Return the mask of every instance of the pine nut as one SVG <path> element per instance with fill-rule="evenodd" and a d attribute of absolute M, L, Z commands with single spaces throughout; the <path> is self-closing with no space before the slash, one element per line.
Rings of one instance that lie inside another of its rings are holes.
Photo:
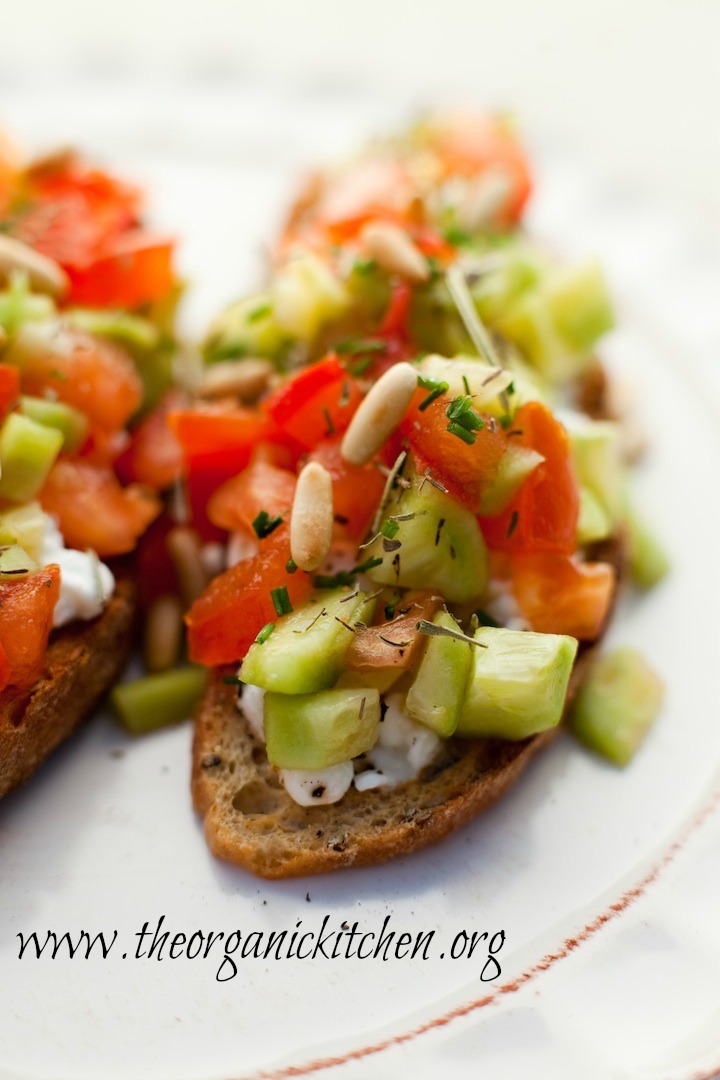
<path fill-rule="evenodd" d="M 369 462 L 400 423 L 408 409 L 418 385 L 417 370 L 407 362 L 401 362 L 389 369 L 372 387 L 355 414 L 345 434 L 341 447 L 342 458 L 353 464 L 362 465 Z"/>
<path fill-rule="evenodd" d="M 174 666 L 179 656 L 182 638 L 182 605 L 180 599 L 173 595 L 164 595 L 159 597 L 149 606 L 146 617 L 144 639 L 144 658 L 146 670 L 152 673 L 167 670 Z"/>
<path fill-rule="evenodd" d="M 9 279 L 13 271 L 23 271 L 27 273 L 31 286 L 41 292 L 46 292 L 59 297 L 63 296 L 68 290 L 69 280 L 65 272 L 59 264 L 15 238 L 2 235 L 0 239 L 0 278 Z"/>
<path fill-rule="evenodd" d="M 226 396 L 233 396 L 245 402 L 255 402 L 266 389 L 274 367 L 271 361 L 262 358 L 248 357 L 238 360 L 220 361 L 209 366 L 203 374 L 199 389 L 200 396 L 204 398 L 214 398 Z"/>
<path fill-rule="evenodd" d="M 382 268 L 391 273 L 398 274 L 409 282 L 419 284 L 427 281 L 429 277 L 429 268 L 425 258 L 409 237 L 400 227 L 388 222 L 374 221 L 365 226 L 362 233 L 362 242 L 366 254 L 377 262 Z"/>
<path fill-rule="evenodd" d="M 201 594 L 209 581 L 202 562 L 200 538 L 194 529 L 179 525 L 169 532 L 166 541 L 167 549 L 176 570 L 184 603 L 188 608 Z"/>
<path fill-rule="evenodd" d="M 306 571 L 316 571 L 328 556 L 332 541 L 333 517 L 332 479 L 325 468 L 317 462 L 310 462 L 302 470 L 298 478 L 293 503 L 290 528 L 291 557 L 299 568 Z"/>

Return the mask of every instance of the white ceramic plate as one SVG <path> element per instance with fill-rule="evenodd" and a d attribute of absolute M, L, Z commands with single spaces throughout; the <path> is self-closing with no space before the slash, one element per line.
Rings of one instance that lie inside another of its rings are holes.
<path fill-rule="evenodd" d="M 133 742 L 105 715 L 98 716 L 30 782 L 0 805 L 0 1078 L 90 1080 L 212 1080 L 289 1067 L 282 1075 L 304 1075 L 307 1063 L 335 1057 L 341 1075 L 476 1075 L 483 1059 L 497 1076 L 634 1075 L 630 1064 L 663 1059 L 664 1048 L 681 1045 L 692 1019 L 684 1007 L 653 1013 L 656 987 L 676 976 L 678 954 L 710 1006 L 716 1008 L 718 938 L 704 926 L 697 941 L 666 956 L 671 969 L 645 967 L 613 997 L 625 1014 L 640 997 L 662 1026 L 615 1025 L 608 1040 L 592 1025 L 594 980 L 575 976 L 571 959 L 478 1007 L 478 1001 L 511 984 L 644 878 L 710 795 L 720 762 L 716 683 L 718 666 L 717 477 L 720 473 L 717 416 L 698 359 L 698 326 L 692 303 L 706 280 L 683 231 L 643 204 L 606 191 L 565 159 L 539 147 L 540 183 L 531 226 L 570 255 L 600 254 L 618 295 L 622 328 L 608 340 L 605 356 L 642 386 L 641 411 L 655 442 L 637 483 L 640 500 L 673 554 L 674 575 L 651 596 L 624 601 L 610 640 L 638 644 L 668 680 L 667 706 L 637 760 L 624 773 L 612 769 L 563 738 L 538 760 L 499 806 L 439 846 L 384 867 L 300 882 L 266 883 L 212 860 L 188 799 L 190 725 Z M 69 114 L 84 144 L 104 150 L 115 164 L 152 182 L 157 213 L 184 238 L 184 265 L 199 282 L 186 316 L 192 329 L 259 276 L 257 246 L 271 235 L 299 167 L 353 142 L 388 119 L 383 101 L 274 100 L 268 93 L 261 101 L 240 96 L 231 102 L 139 106 L 133 124 L 123 124 L 132 103 L 75 102 Z M 378 931 L 387 915 L 396 932 L 435 931 L 430 959 L 239 960 L 233 980 L 216 982 L 221 952 L 204 959 L 133 959 L 137 933 L 146 922 L 177 933 L 317 930 L 326 916 L 333 929 L 358 921 L 361 931 Z M 118 936 L 107 959 L 18 959 L 18 934 L 84 931 Z M 500 977 L 492 984 L 479 981 L 488 951 L 481 945 L 471 960 L 448 958 L 455 934 L 505 931 Z M 48 102 L 17 109 L 14 121 L 41 141 L 70 126 L 68 112 Z M 440 1020 L 443 1033 L 462 1032 L 439 1046 L 420 1034 L 394 1065 L 388 1051 L 366 1052 Z M 584 1010 L 538 1013 L 554 980 L 588 995 Z M 611 933 L 600 926 L 587 947 L 601 956 Z M 713 1050 L 714 1027 L 709 1019 L 702 1054 Z M 650 952 L 663 954 L 663 935 L 653 937 Z M 467 1019 L 446 1023 L 449 1013 L 469 1011 Z M 678 1050 L 673 1061 L 682 1074 L 685 1059 Z"/>

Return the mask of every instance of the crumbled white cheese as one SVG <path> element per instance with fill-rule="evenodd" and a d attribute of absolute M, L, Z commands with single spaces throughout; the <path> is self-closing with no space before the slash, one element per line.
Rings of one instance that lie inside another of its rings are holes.
<path fill-rule="evenodd" d="M 249 684 L 241 684 L 241 694 L 237 700 L 237 707 L 243 714 L 253 734 L 258 741 L 265 743 L 264 720 L 264 700 L 266 691 L 262 688 Z"/>
<path fill-rule="evenodd" d="M 61 572 L 59 597 L 53 613 L 53 627 L 60 627 L 77 619 L 88 620 L 95 618 L 101 613 L 114 591 L 115 579 L 109 568 L 92 552 L 85 552 L 66 548 L 61 534 L 53 518 L 47 515 L 41 557 L 42 565 L 58 564 Z"/>
<path fill-rule="evenodd" d="M 354 786 L 359 791 L 365 791 L 374 789 L 384 786 L 391 786 L 393 783 L 393 778 L 385 775 L 385 774 L 374 769 L 370 769 L 355 775 L 354 780 Z"/>
<path fill-rule="evenodd" d="M 327 805 L 338 802 L 345 794 L 351 785 L 354 777 L 353 761 L 347 761 L 323 769 L 310 771 L 284 769 L 279 772 L 280 779 L 291 798 L 300 805 L 305 806 Z"/>
<path fill-rule="evenodd" d="M 396 693 L 387 696 L 384 717 L 380 725 L 378 741 L 366 754 L 366 758 L 387 784 L 393 785 L 413 778 L 418 772 L 432 761 L 441 746 L 441 741 L 435 733 L 407 717 L 404 712 L 404 695 Z M 360 773 L 356 781 L 360 780 L 361 790 L 378 785 L 372 783 L 372 778 L 360 779 L 367 774 Z"/>
<path fill-rule="evenodd" d="M 486 613 L 500 625 L 512 630 L 530 630 L 530 625 L 522 613 L 509 582 L 497 579 L 491 579 L 488 585 L 488 591 L 484 606 Z"/>
<path fill-rule="evenodd" d="M 228 569 L 240 562 L 252 557 L 258 553 L 259 547 L 258 541 L 247 533 L 242 531 L 238 531 L 230 534 L 227 545 L 226 556 L 226 564 Z"/>

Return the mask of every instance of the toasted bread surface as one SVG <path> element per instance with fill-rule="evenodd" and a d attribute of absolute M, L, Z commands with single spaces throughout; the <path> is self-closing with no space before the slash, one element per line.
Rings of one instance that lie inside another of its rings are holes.
<path fill-rule="evenodd" d="M 85 719 L 118 677 L 128 657 L 132 644 L 137 605 L 135 584 L 126 576 L 118 581 L 114 593 L 102 614 L 92 622 L 75 622 L 56 632 L 48 649 L 45 669 L 42 676 L 29 691 L 19 692 L 6 691 L 0 698 L 0 797 L 30 776 L 52 751 Z"/>
<path fill-rule="evenodd" d="M 346 867 L 377 864 L 440 840 L 490 806 L 509 789 L 535 754 L 550 742 L 558 729 L 546 731 L 520 742 L 451 739 L 444 742 L 442 755 L 414 779 L 395 787 L 358 792 L 353 786 L 338 804 L 307 808 L 297 805 L 286 792 L 267 758 L 264 747 L 253 735 L 236 703 L 236 688 L 223 680 L 232 669 L 215 671 L 196 713 L 192 765 L 192 794 L 196 811 L 203 817 L 207 842 L 215 855 L 269 879 L 304 876 Z M 615 600 L 624 575 L 626 540 L 622 534 L 596 545 L 590 556 L 609 562 L 616 571 Z M 584 677 L 599 642 L 581 648 L 573 668 L 566 701 L 566 711 Z"/>

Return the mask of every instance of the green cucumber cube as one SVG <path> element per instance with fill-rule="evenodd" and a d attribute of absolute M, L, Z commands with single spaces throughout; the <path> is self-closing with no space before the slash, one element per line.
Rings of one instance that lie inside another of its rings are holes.
<path fill-rule="evenodd" d="M 613 526 L 610 516 L 595 494 L 587 487 L 581 486 L 579 512 L 576 533 L 578 545 L 586 545 L 606 539 L 612 534 Z"/>
<path fill-rule="evenodd" d="M 641 517 L 633 510 L 629 510 L 626 517 L 629 534 L 629 558 L 631 575 L 635 583 L 642 589 L 650 589 L 664 579 L 669 572 L 671 566 L 668 556 L 657 538 Z"/>
<path fill-rule="evenodd" d="M 20 577 L 24 577 L 38 569 L 37 564 L 19 544 L 11 544 L 7 546 L 0 547 L 0 581 L 11 581 Z"/>
<path fill-rule="evenodd" d="M 275 693 L 266 693 L 264 707 L 264 723 L 269 761 L 278 768 L 291 769 L 321 769 L 347 761 L 370 749 L 376 740 L 381 716 L 379 692 L 371 688 L 331 689 L 312 694 L 295 696 Z"/>
<path fill-rule="evenodd" d="M 63 434 L 56 429 L 38 423 L 28 417 L 15 412 L 9 415 L 0 429 L 0 497 L 14 502 L 26 502 L 32 500 L 41 488 L 63 445 Z"/>
<path fill-rule="evenodd" d="M 533 450 L 510 443 L 499 464 L 498 470 L 493 480 L 483 492 L 480 511 L 481 516 L 491 516 L 499 514 L 506 508 L 522 484 L 544 459 L 542 455 Z"/>
<path fill-rule="evenodd" d="M 410 486 L 396 488 L 385 511 L 386 517 L 397 516 L 398 530 L 389 546 L 384 537 L 377 537 L 367 550 L 367 559 L 379 559 L 379 563 L 368 571 L 368 577 L 377 583 L 396 587 L 437 590 L 447 601 L 471 603 L 482 599 L 488 583 L 488 558 L 487 551 L 476 516 L 448 494 L 439 490 L 425 477 L 420 477 L 410 467 L 404 474 Z"/>
<path fill-rule="evenodd" d="M 520 740 L 557 725 L 562 717 L 568 684 L 578 645 L 572 637 L 481 626 L 475 634 L 473 664 L 456 734 L 468 737 L 491 737 L 512 740 Z"/>
<path fill-rule="evenodd" d="M 352 623 L 358 620 L 366 622 L 371 618 L 375 601 L 367 599 L 366 594 L 359 592 L 353 597 L 350 589 L 339 588 L 328 592 L 277 620 L 275 629 L 266 640 L 252 645 L 242 663 L 241 680 L 281 694 L 311 694 L 335 685 L 343 669 L 345 654 L 353 638 Z"/>
<path fill-rule="evenodd" d="M 612 524 L 616 524 L 622 516 L 625 493 L 625 471 L 622 459 L 619 427 L 612 422 L 585 420 L 571 425 L 568 432 L 572 449 L 573 460 L 580 484 L 586 487 L 596 498 L 610 519 Z"/>
<path fill-rule="evenodd" d="M 446 636 L 431 636 L 406 699 L 406 712 L 414 720 L 429 728 L 442 737 L 448 737 L 453 734 L 457 726 L 472 661 L 471 651 L 473 647 L 469 643 Z M 447 611 L 439 611 L 433 620 L 433 624 L 458 632 L 459 626 Z"/>
<path fill-rule="evenodd" d="M 624 646 L 604 655 L 596 661 L 579 691 L 573 707 L 571 726 L 574 733 L 583 743 L 618 766 L 627 765 L 641 744 L 660 709 L 664 694 L 664 684 L 637 650 Z"/>
<path fill-rule="evenodd" d="M 89 427 L 89 422 L 86 416 L 77 409 L 62 402 L 49 400 L 43 398 L 24 395 L 21 398 L 21 406 L 23 414 L 38 423 L 56 429 L 63 434 L 63 451 L 67 453 L 73 453 L 81 447 L 87 438 Z"/>
<path fill-rule="evenodd" d="M 40 562 L 45 535 L 47 518 L 39 503 L 33 502 L 7 510 L 0 515 L 0 544 L 19 544 L 36 562 Z"/>

